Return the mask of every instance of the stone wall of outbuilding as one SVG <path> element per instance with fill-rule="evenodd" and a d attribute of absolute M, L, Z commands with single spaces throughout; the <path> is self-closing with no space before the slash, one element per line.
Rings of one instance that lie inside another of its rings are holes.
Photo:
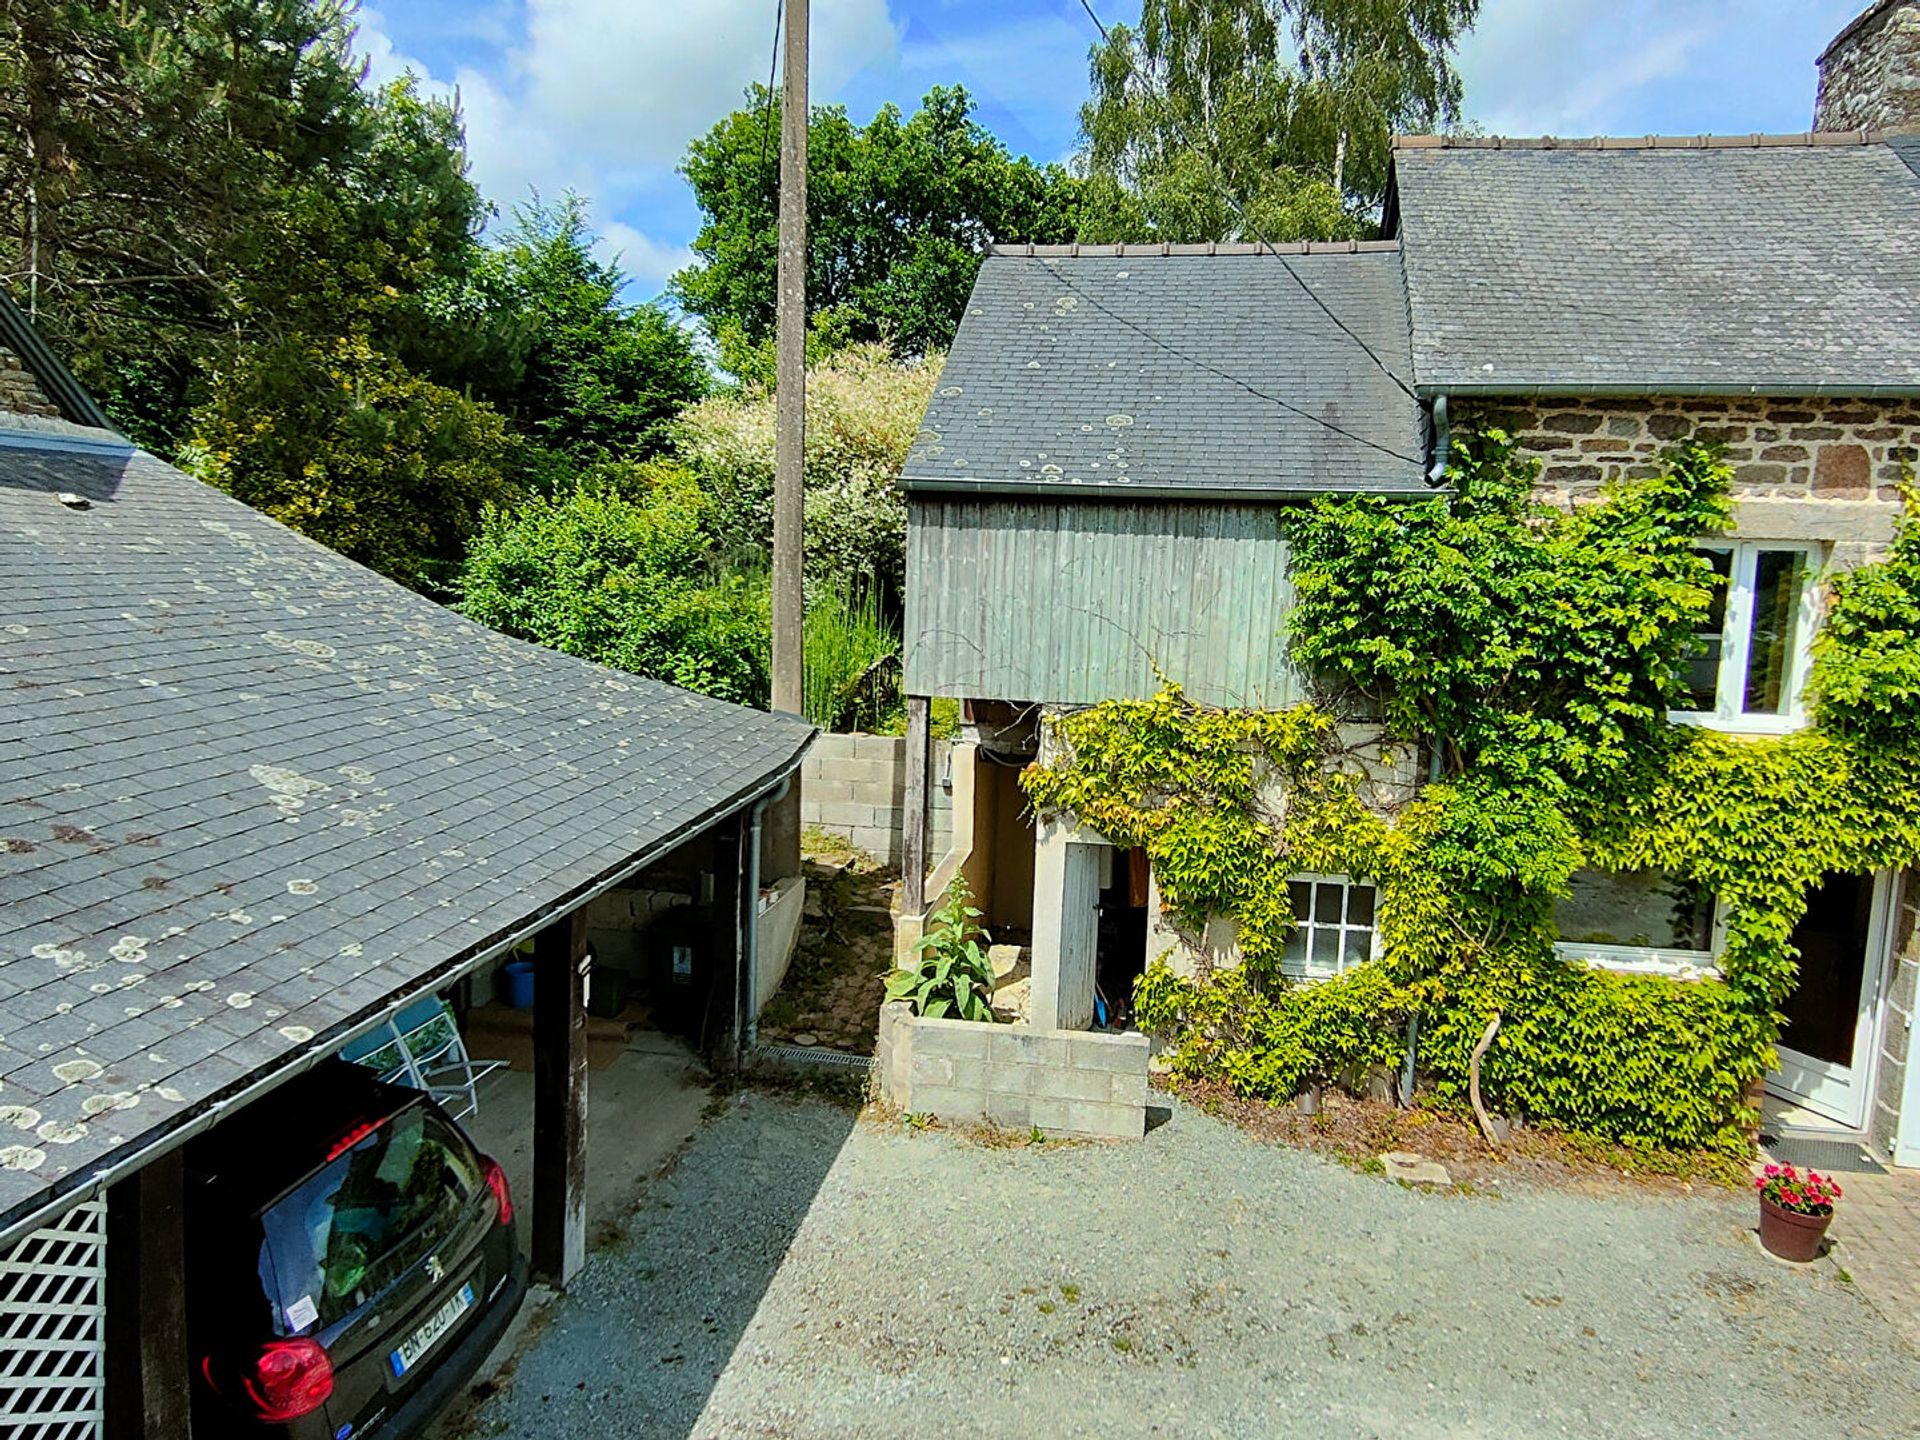
<path fill-rule="evenodd" d="M 1606 481 L 1656 472 L 1660 451 L 1691 437 L 1720 441 L 1733 465 L 1738 533 L 1754 538 L 1819 540 L 1830 544 L 1835 565 L 1856 564 L 1888 539 L 1900 508 L 1899 484 L 1920 454 L 1920 400 L 1649 397 L 1575 400 L 1456 400 L 1451 408 L 1454 429 L 1496 426 L 1515 436 L 1521 451 L 1541 462 L 1541 497 L 1562 505 L 1593 497 Z"/>

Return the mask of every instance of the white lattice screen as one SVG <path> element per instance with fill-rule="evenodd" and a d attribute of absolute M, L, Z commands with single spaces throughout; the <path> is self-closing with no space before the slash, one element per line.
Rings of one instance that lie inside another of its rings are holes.
<path fill-rule="evenodd" d="M 104 1201 L 83 1203 L 0 1255 L 0 1440 L 94 1440 L 101 1434 L 104 1394 L 106 1219 Z"/>

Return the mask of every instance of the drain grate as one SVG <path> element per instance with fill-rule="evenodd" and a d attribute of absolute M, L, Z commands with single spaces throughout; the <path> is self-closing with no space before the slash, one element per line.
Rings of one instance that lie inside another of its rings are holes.
<path fill-rule="evenodd" d="M 1886 1169 L 1857 1141 L 1803 1138 L 1771 1139 L 1763 1136 L 1763 1147 L 1766 1155 L 1774 1161 L 1821 1172 L 1883 1174 Z"/>
<path fill-rule="evenodd" d="M 773 1044 L 762 1044 L 755 1047 L 752 1053 L 754 1061 L 768 1061 L 793 1065 L 860 1070 L 872 1069 L 874 1057 L 834 1050 L 829 1048 Z"/>

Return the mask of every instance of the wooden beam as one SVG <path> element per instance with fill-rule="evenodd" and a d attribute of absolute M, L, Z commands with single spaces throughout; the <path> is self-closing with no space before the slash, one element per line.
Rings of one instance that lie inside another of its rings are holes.
<path fill-rule="evenodd" d="M 586 1200 L 588 1069 L 585 992 L 590 963 L 583 912 L 576 911 L 541 930 L 535 939 L 534 1070 L 534 1160 L 531 1251 L 533 1272 L 540 1278 L 562 1289 L 577 1274 L 585 1259 L 587 1227 Z"/>
<path fill-rule="evenodd" d="M 923 914 L 928 906 L 926 892 L 929 783 L 929 699 L 924 696 L 908 696 L 907 701 L 905 792 L 902 813 L 902 915 L 915 916 Z"/>
<path fill-rule="evenodd" d="M 711 964 L 706 1023 L 702 1026 L 702 1047 L 714 1069 L 727 1073 L 737 1069 L 745 1047 L 748 1025 L 754 1014 L 756 979 L 745 949 L 745 929 L 747 896 L 749 830 L 743 815 L 739 811 L 717 823 L 710 832 L 714 887 L 710 915 L 711 930 L 709 944 Z"/>
<path fill-rule="evenodd" d="M 184 1154 L 176 1148 L 111 1187 L 107 1194 L 105 1440 L 188 1440 L 190 1432 L 189 1362 L 185 1305 Z"/>

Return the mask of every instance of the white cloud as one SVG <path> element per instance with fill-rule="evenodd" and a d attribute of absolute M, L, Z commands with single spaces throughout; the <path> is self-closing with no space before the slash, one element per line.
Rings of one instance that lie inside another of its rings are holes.
<path fill-rule="evenodd" d="M 598 252 L 603 259 L 616 263 L 630 277 L 635 292 L 649 296 L 660 292 L 670 274 L 693 263 L 696 257 L 688 246 L 659 240 L 622 221 L 610 219 L 595 226 L 601 232 Z"/>

